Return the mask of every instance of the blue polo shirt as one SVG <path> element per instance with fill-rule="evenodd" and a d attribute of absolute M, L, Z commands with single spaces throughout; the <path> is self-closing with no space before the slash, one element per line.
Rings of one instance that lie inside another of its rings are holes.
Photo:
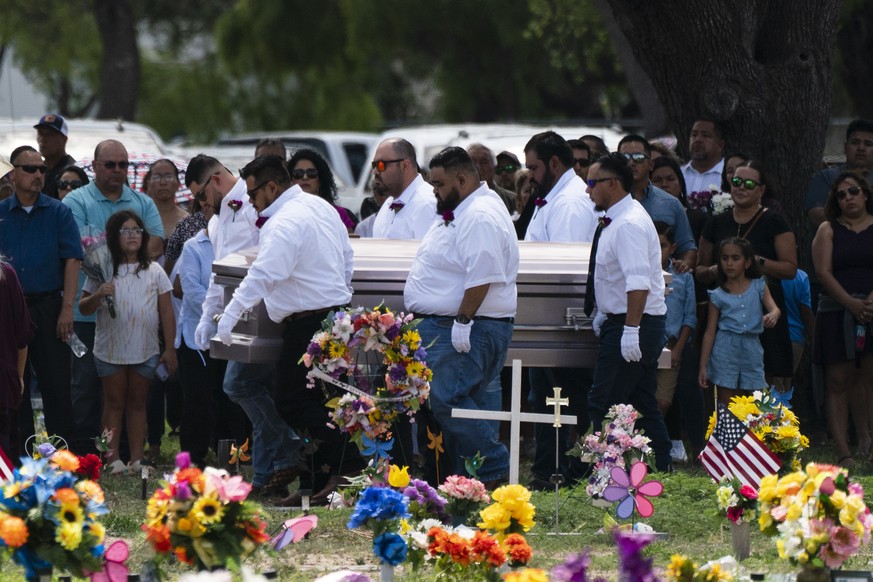
<path fill-rule="evenodd" d="M 59 201 L 41 193 L 37 198 L 30 212 L 24 209 L 15 195 L 0 202 L 0 253 L 8 258 L 15 270 L 25 294 L 53 292 L 63 290 L 65 261 L 69 259 L 82 259 L 83 251 L 78 228 L 71 211 Z"/>
<path fill-rule="evenodd" d="M 640 202 L 653 221 L 661 221 L 673 227 L 675 242 L 677 246 L 674 256 L 679 257 L 688 251 L 697 249 L 697 245 L 693 238 L 689 222 L 684 208 L 677 198 L 649 183 Z"/>
<path fill-rule="evenodd" d="M 63 199 L 63 203 L 71 210 L 82 236 L 98 236 L 104 232 L 106 223 L 111 215 L 122 210 L 130 210 L 138 214 L 142 219 L 146 229 L 150 235 L 164 238 L 163 226 L 157 209 L 153 201 L 147 196 L 136 192 L 124 185 L 119 200 L 110 200 L 103 195 L 95 183 L 92 182 L 71 192 Z M 96 315 L 84 316 L 79 312 L 78 302 L 86 277 L 84 272 L 80 272 L 77 298 L 75 302 L 74 320 L 78 322 L 94 322 Z"/>

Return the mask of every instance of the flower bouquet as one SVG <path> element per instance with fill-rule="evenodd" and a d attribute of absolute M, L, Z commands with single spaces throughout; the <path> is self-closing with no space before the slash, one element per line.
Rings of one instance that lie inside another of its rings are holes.
<path fill-rule="evenodd" d="M 455 518 L 455 523 L 464 522 L 473 514 L 478 511 L 482 504 L 490 502 L 491 498 L 482 482 L 478 480 L 457 475 L 450 475 L 438 489 L 448 500 L 448 511 Z"/>
<path fill-rule="evenodd" d="M 775 538 L 779 556 L 794 565 L 836 569 L 869 542 L 873 517 L 864 502 L 864 488 L 850 480 L 846 469 L 830 465 L 811 463 L 802 470 L 780 477 L 771 474 L 763 479 L 758 493 L 760 514 L 758 520 L 760 530 L 769 537 Z"/>
<path fill-rule="evenodd" d="M 333 385 L 343 390 L 342 395 L 331 399 L 327 404 L 332 410 L 332 422 L 342 431 L 347 433 L 363 452 L 377 441 L 386 441 L 392 423 L 402 414 L 413 414 L 428 397 L 432 373 L 426 362 L 426 351 L 416 328 L 418 323 L 411 314 L 396 314 L 383 306 L 372 309 L 360 307 L 341 309 L 328 315 L 322 324 L 322 331 L 315 334 L 300 361 L 312 369 L 309 374 L 310 388 L 318 378 L 325 385 Z M 365 438 L 372 442 L 365 445 Z"/>
<path fill-rule="evenodd" d="M 666 570 L 666 579 L 670 582 L 706 582 L 731 581 L 735 578 L 730 571 L 722 567 L 722 564 L 718 562 L 713 562 L 700 566 L 685 555 L 676 555 L 671 556 L 671 560 Z"/>
<path fill-rule="evenodd" d="M 184 452 L 177 455 L 175 471 L 150 498 L 147 505 L 147 518 L 142 527 L 150 544 L 160 557 L 172 554 L 181 562 L 194 566 L 199 570 L 209 570 L 238 563 L 270 539 L 266 531 L 266 523 L 261 519 L 258 506 L 246 499 L 252 487 L 239 476 L 230 476 L 226 471 L 208 467 L 202 471 L 190 465 L 190 456 Z"/>
<path fill-rule="evenodd" d="M 703 210 L 712 215 L 720 214 L 734 206 L 730 193 L 720 191 L 720 188 L 714 184 L 710 184 L 707 190 L 695 191 L 688 194 L 688 202 L 691 209 Z"/>
<path fill-rule="evenodd" d="M 406 539 L 399 532 L 402 521 L 411 517 L 408 509 L 409 499 L 401 493 L 388 487 L 369 487 L 361 492 L 347 526 L 350 529 L 365 527 L 373 532 L 373 551 L 375 556 L 379 558 L 383 568 L 382 579 L 389 579 L 393 577 L 390 573 L 391 568 L 405 561 L 407 557 L 408 548 Z"/>
<path fill-rule="evenodd" d="M 502 541 L 510 534 L 528 532 L 535 524 L 535 507 L 530 503 L 531 493 L 522 485 L 502 485 L 490 494 L 495 502 L 479 512 L 482 521 L 477 525 L 481 528 L 494 531 L 497 539 Z"/>
<path fill-rule="evenodd" d="M 731 523 L 732 544 L 735 558 L 739 561 L 745 560 L 750 554 L 750 524 L 757 514 L 757 503 L 758 495 L 756 490 L 749 485 L 743 484 L 737 478 L 729 479 L 725 478 L 721 483 L 716 492 L 719 513 L 721 517 L 726 517 Z"/>
<path fill-rule="evenodd" d="M 101 284 L 111 282 L 114 276 L 114 269 L 111 254 L 105 238 L 105 231 L 96 236 L 88 235 L 81 239 L 84 251 L 84 257 L 81 266 L 83 272 L 88 276 Z M 104 298 L 111 318 L 117 317 L 113 295 L 109 295 Z"/>
<path fill-rule="evenodd" d="M 105 531 L 98 518 L 107 512 L 101 487 L 93 480 L 79 479 L 76 474 L 79 469 L 79 459 L 66 449 L 53 452 L 50 458 L 32 459 L 22 456 L 22 466 L 2 485 L 3 496 L 0 500 L 0 559 L 8 555 L 24 569 L 27 580 L 36 580 L 39 575 L 55 568 L 82 578 L 103 568 L 104 542 Z"/>
<path fill-rule="evenodd" d="M 782 406 L 778 400 L 772 396 L 769 390 L 753 392 L 750 396 L 737 396 L 732 398 L 727 408 L 747 426 L 754 435 L 766 445 L 768 449 L 778 456 L 782 462 L 782 471 L 800 470 L 801 462 L 796 456 L 810 445 L 808 438 L 800 433 L 798 417 L 789 409 Z M 708 439 L 715 427 L 716 417 L 714 412 L 710 418 L 706 438 Z"/>
<path fill-rule="evenodd" d="M 427 533 L 428 544 L 427 549 L 428 556 L 434 560 L 434 567 L 440 580 L 476 580 L 493 581 L 502 580 L 498 570 L 507 560 L 507 553 L 496 538 L 488 533 L 480 530 L 473 530 L 465 527 L 455 530 L 434 526 Z M 517 557 L 525 563 L 530 557 L 530 549 L 522 536 L 517 536 L 522 541 L 516 542 L 527 547 L 527 554 L 520 550 Z"/>
<path fill-rule="evenodd" d="M 585 491 L 593 498 L 600 498 L 610 482 L 612 468 L 616 466 L 628 469 L 634 460 L 640 460 L 652 450 L 649 445 L 650 439 L 634 428 L 635 422 L 641 415 L 630 405 L 618 404 L 610 407 L 603 422 L 602 431 L 590 432 L 583 437 L 568 454 L 579 456 L 584 462 L 593 463 L 592 473 Z"/>

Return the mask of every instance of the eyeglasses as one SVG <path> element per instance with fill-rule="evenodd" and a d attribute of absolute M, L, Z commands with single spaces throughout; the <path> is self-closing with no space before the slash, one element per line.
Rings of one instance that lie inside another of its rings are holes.
<path fill-rule="evenodd" d="M 404 159 L 395 159 L 393 160 L 374 160 L 371 164 L 372 168 L 380 172 L 384 172 L 388 164 L 393 163 L 398 163 L 404 161 Z"/>
<path fill-rule="evenodd" d="M 206 190 L 207 187 L 211 181 L 214 175 L 210 175 L 199 191 L 195 195 L 194 193 L 194 198 L 201 200 L 205 200 Z"/>
<path fill-rule="evenodd" d="M 637 164 L 641 164 L 646 160 L 650 158 L 650 156 L 643 153 L 623 153 L 624 158 L 629 161 L 633 161 L 633 163 Z"/>
<path fill-rule="evenodd" d="M 271 180 L 266 180 L 252 189 L 247 191 L 247 194 L 250 199 L 255 198 L 256 195 L 258 191 L 264 188 Z"/>
<path fill-rule="evenodd" d="M 514 164 L 510 163 L 502 166 L 497 166 L 495 169 L 496 174 L 513 173 L 519 168 Z"/>
<path fill-rule="evenodd" d="M 582 167 L 588 167 L 591 165 L 592 161 L 588 158 L 574 158 L 574 165 L 578 165 Z"/>
<path fill-rule="evenodd" d="M 140 236 L 144 232 L 142 228 L 120 228 L 119 233 L 123 236 L 131 237 L 132 236 Z"/>
<path fill-rule="evenodd" d="M 618 179 L 615 177 L 607 177 L 605 178 L 591 179 L 587 179 L 586 182 L 589 188 L 595 188 L 598 183 Z"/>
<path fill-rule="evenodd" d="M 80 180 L 76 180 L 68 181 L 62 180 L 58 182 L 58 189 L 75 189 L 81 187 L 84 183 Z"/>
<path fill-rule="evenodd" d="M 733 177 L 731 180 L 731 184 L 735 187 L 742 187 L 747 190 L 751 190 L 761 185 L 761 183 L 751 179 L 744 179 L 737 177 Z"/>
<path fill-rule="evenodd" d="M 307 169 L 296 169 L 292 172 L 291 177 L 295 180 L 300 180 L 304 178 L 304 176 L 309 179 L 313 179 L 318 178 L 319 174 L 317 169 L 313 168 Z"/>
<path fill-rule="evenodd" d="M 44 174 L 47 172 L 47 165 L 14 165 L 15 168 L 20 168 L 25 172 L 29 174 L 33 174 L 37 172 Z"/>
<path fill-rule="evenodd" d="M 125 161 L 102 161 L 103 167 L 109 170 L 114 170 L 117 168 L 124 170 L 129 167 L 129 161 L 123 160 Z"/>
<path fill-rule="evenodd" d="M 150 177 L 150 182 L 166 182 L 170 183 L 178 179 L 175 174 L 155 174 Z"/>
<path fill-rule="evenodd" d="M 858 186 L 851 186 L 851 187 L 844 189 L 836 191 L 836 196 L 838 200 L 842 200 L 850 195 L 854 197 L 860 195 L 862 189 Z"/>

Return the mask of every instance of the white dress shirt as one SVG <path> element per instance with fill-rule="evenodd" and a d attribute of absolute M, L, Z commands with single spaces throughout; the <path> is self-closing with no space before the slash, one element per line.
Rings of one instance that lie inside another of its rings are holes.
<path fill-rule="evenodd" d="M 453 316 L 457 314 L 466 289 L 490 283 L 486 296 L 475 315 L 500 318 L 515 316 L 517 305 L 516 281 L 519 265 L 519 253 L 516 233 L 512 222 L 500 197 L 481 182 L 480 187 L 458 205 L 453 212 L 455 219 L 446 226 L 442 218 L 435 222 L 422 240 L 411 268 L 404 291 L 405 306 L 413 313 Z"/>
<path fill-rule="evenodd" d="M 421 239 L 436 220 L 436 200 L 432 187 L 419 175 L 411 182 L 398 198 L 389 197 L 382 205 L 373 224 L 373 238 L 404 239 Z M 393 202 L 404 203 L 403 209 L 395 210 L 390 210 Z"/>
<path fill-rule="evenodd" d="M 631 291 L 644 290 L 648 291 L 644 313 L 650 315 L 664 315 L 666 311 L 664 284 L 659 237 L 651 218 L 641 204 L 629 194 L 608 209 L 605 216 L 611 219 L 610 224 L 603 229 L 597 249 L 594 285 L 598 310 L 606 314 L 623 314 L 627 312 L 627 293 Z"/>
<path fill-rule="evenodd" d="M 722 191 L 722 176 L 724 164 L 724 159 L 721 159 L 716 165 L 702 173 L 693 168 L 690 162 L 683 166 L 682 169 L 686 184 L 686 191 L 689 195 L 693 192 L 706 191 L 710 190 L 710 186 L 714 186 L 718 191 Z"/>
<path fill-rule="evenodd" d="M 213 246 L 215 260 L 220 260 L 232 253 L 258 245 L 259 241 L 259 230 L 256 226 L 258 215 L 257 210 L 251 205 L 247 192 L 246 181 L 239 179 L 222 201 L 222 207 L 219 214 L 213 216 L 208 223 L 209 238 Z M 214 273 L 211 277 L 204 301 L 201 322 L 206 318 L 211 322 L 214 315 L 222 312 L 224 287 L 214 283 Z M 235 212 L 229 205 L 231 201 L 241 202 L 242 206 Z"/>
<path fill-rule="evenodd" d="M 570 168 L 558 180 L 544 199 L 546 204 L 535 209 L 524 239 L 528 241 L 571 242 L 591 242 L 597 225 L 597 213 L 594 208 L 594 204 L 587 192 L 585 182 Z"/>
<path fill-rule="evenodd" d="M 334 207 L 318 196 L 306 194 L 296 184 L 281 194 L 260 216 L 269 218 L 262 227 L 258 254 L 224 312 L 237 317 L 263 300 L 270 319 L 278 323 L 290 315 L 349 303 L 352 295 L 353 252 L 349 243 L 348 232 Z"/>

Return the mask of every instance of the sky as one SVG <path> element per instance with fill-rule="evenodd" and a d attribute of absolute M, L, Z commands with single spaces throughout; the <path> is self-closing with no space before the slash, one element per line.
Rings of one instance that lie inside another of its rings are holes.
<path fill-rule="evenodd" d="M 17 68 L 12 65 L 12 55 L 10 49 L 0 71 L 0 117 L 10 118 L 34 117 L 38 118 L 46 112 L 47 102 L 45 98 L 34 89 Z"/>

